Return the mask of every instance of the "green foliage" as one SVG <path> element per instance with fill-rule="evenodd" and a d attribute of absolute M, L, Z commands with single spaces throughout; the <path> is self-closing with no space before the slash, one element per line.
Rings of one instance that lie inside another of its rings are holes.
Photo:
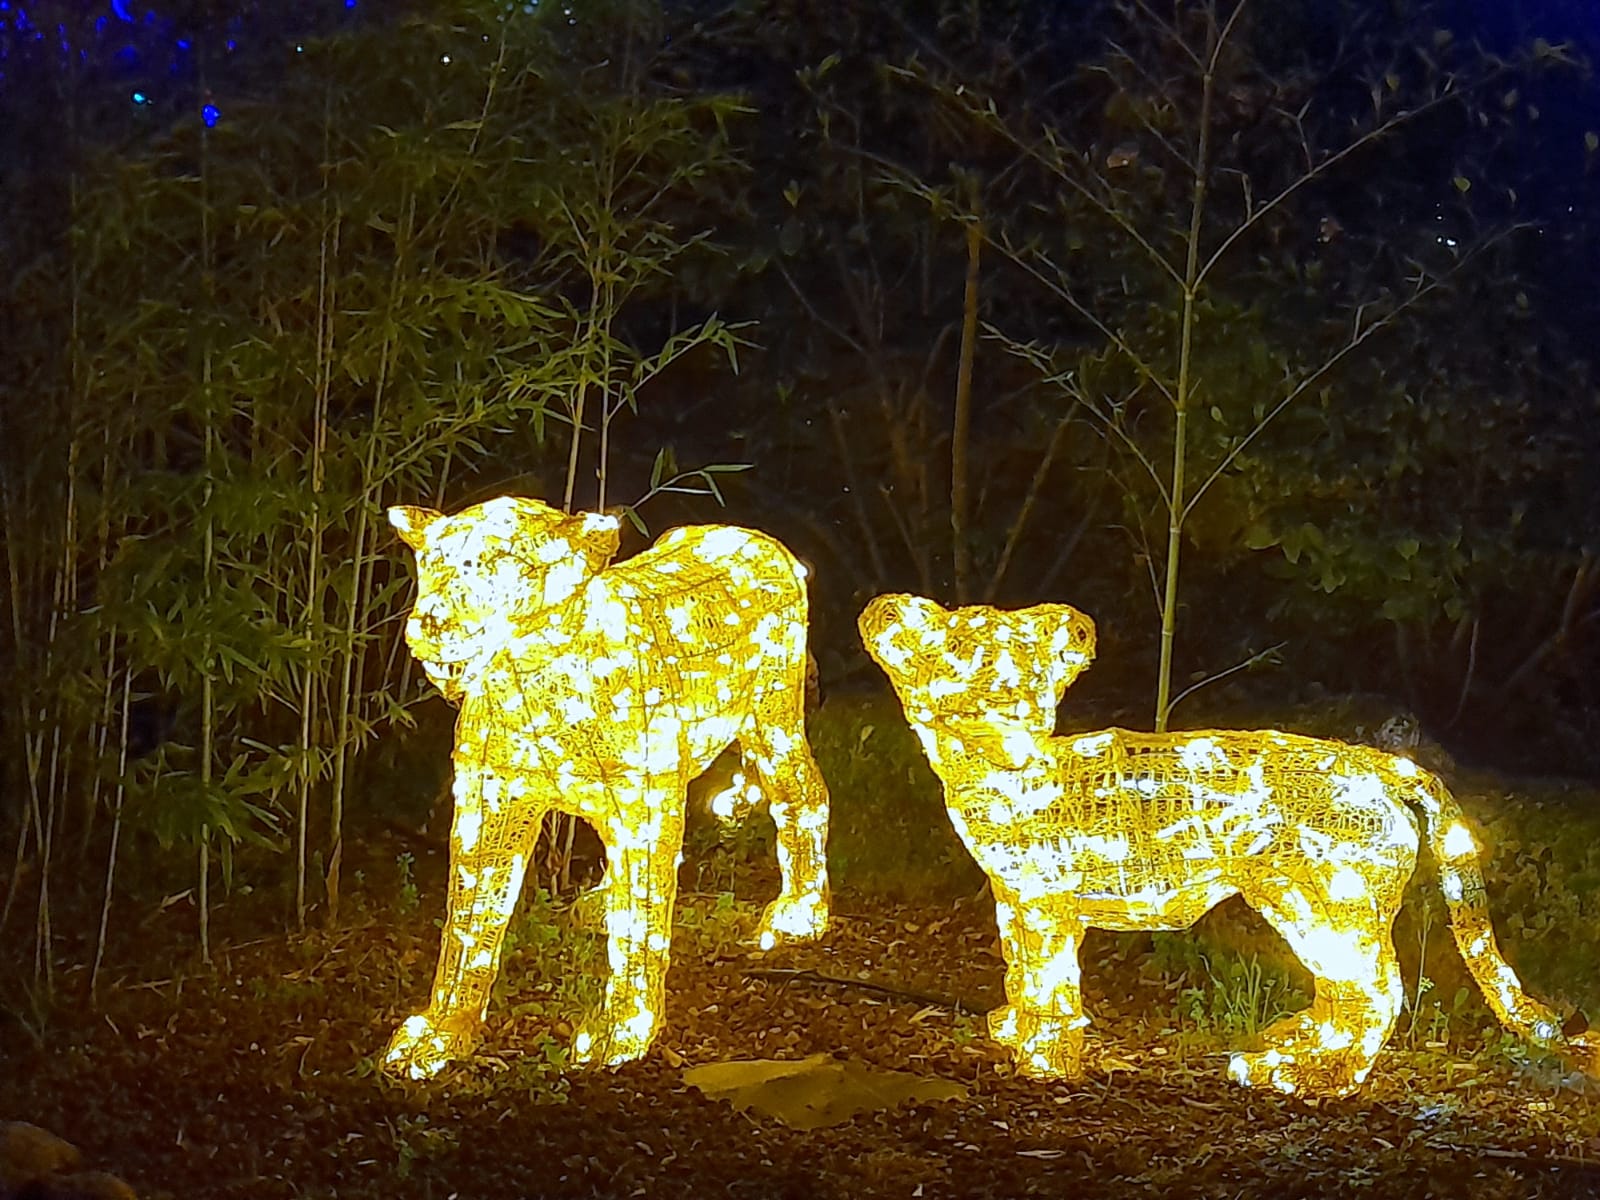
<path fill-rule="evenodd" d="M 415 911 L 419 903 L 419 897 L 413 873 L 415 858 L 411 852 L 406 851 L 396 856 L 395 862 L 399 879 L 399 890 L 398 903 L 399 911 L 403 914 Z"/>
<path fill-rule="evenodd" d="M 985 886 L 983 876 L 950 825 L 940 786 L 891 694 L 875 693 L 831 695 L 810 722 L 809 735 L 818 764 L 829 786 L 832 807 L 829 840 L 829 871 L 835 887 L 890 897 L 948 897 L 973 893 Z"/>
<path fill-rule="evenodd" d="M 1543 457 L 1572 455 L 1517 428 L 1530 419 L 1547 432 L 1564 420 L 1530 403 L 1525 381 L 1483 386 L 1498 359 L 1537 342 L 1515 334 L 1532 305 L 1509 265 L 1509 246 L 1529 233 L 1516 214 L 1517 184 L 1497 174 L 1505 148 L 1536 134 L 1537 107 L 1517 102 L 1518 85 L 1548 76 L 1553 60 L 1537 51 L 1512 64 L 1478 52 L 1464 39 L 1439 39 L 1431 17 L 1400 9 L 1358 24 L 1332 9 L 1306 25 L 1327 24 L 1317 36 L 1284 39 L 1278 6 L 1199 3 L 1168 23 L 1129 3 L 1090 6 L 1109 36 L 1040 101 L 1006 77 L 980 80 L 919 62 L 897 74 L 967 121 L 974 140 L 1007 144 L 1015 155 L 999 169 L 980 163 L 968 188 L 916 185 L 934 208 L 982 221 L 990 242 L 1049 303 L 1049 319 L 1015 304 L 993 331 L 1048 383 L 1097 419 L 1111 448 L 1110 483 L 1120 493 L 1129 545 L 1108 550 L 1136 566 L 1129 582 L 1151 587 L 1162 622 L 1155 726 L 1165 727 L 1176 633 L 1207 647 L 1210 672 L 1224 669 L 1246 614 L 1294 614 L 1309 627 L 1335 608 L 1338 635 L 1401 621 L 1427 629 L 1483 610 L 1480 596 L 1537 559 L 1542 548 L 1519 530 L 1520 506 Z M 1180 605 L 1179 557 L 1194 545 L 1196 599 Z M 1229 603 L 1220 615 L 1208 588 L 1224 588 Z M 1470 501 L 1457 485 L 1470 463 Z M 1238 603 L 1241 580 L 1257 585 Z"/>
<path fill-rule="evenodd" d="M 1513 965 L 1547 994 L 1592 1011 L 1600 994 L 1600 810 L 1558 784 L 1499 794 L 1479 811 L 1485 840 L 1493 849 L 1487 868 L 1490 903 Z"/>
<path fill-rule="evenodd" d="M 684 953 L 706 960 L 747 954 L 760 916 L 760 907 L 752 901 L 739 901 L 732 892 L 724 891 L 710 897 L 680 894 L 674 937 L 675 954 L 681 945 Z"/>
<path fill-rule="evenodd" d="M 391 1125 L 392 1146 L 395 1156 L 392 1172 L 398 1180 L 405 1181 L 410 1179 L 416 1161 L 443 1158 L 454 1154 L 459 1147 L 460 1131 L 453 1127 L 442 1127 L 431 1124 L 426 1113 L 400 1113 Z"/>

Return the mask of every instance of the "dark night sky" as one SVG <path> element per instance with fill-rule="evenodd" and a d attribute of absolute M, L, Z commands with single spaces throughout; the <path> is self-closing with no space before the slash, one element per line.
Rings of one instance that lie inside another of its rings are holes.
<path fill-rule="evenodd" d="M 209 123 L 226 122 L 229 99 L 245 94 L 260 99 L 291 74 L 299 40 L 353 23 L 393 17 L 403 6 L 391 0 L 14 0 L 0 0 L 0 172 L 34 169 L 47 174 L 59 151 L 62 121 L 40 121 L 39 96 L 62 85 L 71 64 L 80 133 L 116 145 L 195 112 Z M 1544 292 L 1549 320 L 1569 326 L 1583 346 L 1593 313 L 1592 278 L 1596 265 L 1569 247 L 1591 240 L 1575 234 L 1592 209 L 1592 182 L 1562 150 L 1580 144 L 1586 130 L 1600 130 L 1600 93 L 1567 77 L 1537 99 L 1541 112 L 1539 136 L 1520 148 L 1512 176 L 1526 183 L 1519 202 L 1522 215 L 1545 223 L 1557 249 L 1523 265 Z M 1538 39 L 1569 45 L 1583 58 L 1600 61 L 1600 0 L 1439 0 L 1440 20 L 1460 37 L 1473 37 L 1495 52 L 1509 53 Z M 719 0 L 667 0 L 666 8 L 690 14 L 720 7 Z M 1343 0 L 1321 0 L 1335 11 Z M 1044 0 L 1068 8 L 1074 0 Z"/>
<path fill-rule="evenodd" d="M 283 70 L 299 38 L 392 11 L 398 6 L 369 0 L 167 0 L 0 0 L 0 89 L 13 93 L 0 100 L 0 116 L 20 99 L 17 91 L 33 91 L 72 61 L 100 105 L 169 114 L 206 102 L 201 79 L 219 92 L 243 80 L 262 81 Z M 1595 0 L 1442 0 L 1439 12 L 1457 35 L 1475 37 L 1495 51 L 1507 51 L 1538 36 L 1555 43 L 1569 42 L 1586 55 L 1600 58 L 1600 5 Z M 1600 106 L 1590 103 L 1583 112 L 1550 112 L 1551 120 L 1600 125 Z M 668 0 L 666 8 L 706 8 L 702 0 Z"/>
<path fill-rule="evenodd" d="M 370 0 L 197 0 L 153 3 L 135 0 L 0 0 L 0 84 L 18 59 L 61 61 L 72 52 L 108 89 L 123 90 L 130 105 L 137 90 L 147 103 L 158 103 L 165 94 L 193 80 L 198 69 L 197 35 L 208 33 L 225 61 L 244 61 L 258 57 L 280 59 L 296 37 L 349 20 L 356 20 L 387 7 Z M 1473 36 L 1499 51 L 1541 36 L 1553 42 L 1571 41 L 1591 54 L 1600 44 L 1600 5 L 1591 0 L 1444 0 L 1439 10 L 1458 35 Z"/>

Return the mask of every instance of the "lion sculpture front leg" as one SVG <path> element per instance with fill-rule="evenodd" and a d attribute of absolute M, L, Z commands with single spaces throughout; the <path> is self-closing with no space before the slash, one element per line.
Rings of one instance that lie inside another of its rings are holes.
<path fill-rule="evenodd" d="M 435 977 L 426 1008 L 405 1020 L 393 1035 L 382 1060 L 390 1071 L 412 1078 L 430 1077 L 445 1065 L 470 1054 L 481 1031 L 507 931 L 543 817 L 551 803 L 524 795 L 502 799 L 506 785 L 499 773 L 475 761 L 473 742 L 457 746 L 447 908 Z"/>

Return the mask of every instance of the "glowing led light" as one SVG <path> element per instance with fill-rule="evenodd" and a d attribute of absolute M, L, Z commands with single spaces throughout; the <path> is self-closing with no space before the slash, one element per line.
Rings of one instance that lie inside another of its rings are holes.
<path fill-rule="evenodd" d="M 426 1010 L 405 1020 L 390 1041 L 385 1065 L 412 1078 L 425 1078 L 469 1051 L 484 1018 L 506 928 L 543 816 L 552 808 L 588 820 L 604 843 L 607 863 L 603 892 L 610 972 L 600 1010 L 573 1038 L 578 1061 L 621 1062 L 645 1053 L 661 1014 L 688 786 L 734 739 L 740 743 L 739 809 L 765 794 L 776 826 L 781 888 L 758 928 L 761 946 L 823 933 L 829 914 L 825 851 L 829 797 L 804 737 L 807 595 L 800 565 L 778 542 L 758 532 L 717 526 L 673 529 L 648 550 L 615 566 L 619 521 L 605 514 L 564 514 L 535 500 L 503 497 L 449 516 L 418 507 L 391 508 L 390 520 L 416 555 L 419 594 L 407 627 L 407 642 L 431 681 L 461 709 L 456 731 L 449 901 L 435 981 Z"/>
<path fill-rule="evenodd" d="M 220 111 L 214 104 L 206 103 L 202 109 L 202 118 L 204 123 L 207 128 L 211 128 L 215 127 L 220 117 Z"/>
<path fill-rule="evenodd" d="M 1491 1009 L 1506 1027 L 1600 1075 L 1600 1045 L 1589 1036 L 1564 1036 L 1556 1013 L 1527 995 L 1495 944 L 1476 847 L 1455 801 L 1437 778 L 1405 759 L 1372 748 L 1272 731 L 1216 731 L 1154 734 L 1115 729 L 1069 737 L 1051 736 L 1060 696 L 1094 657 L 1092 620 L 1067 605 L 1047 604 L 1012 612 L 980 606 L 949 611 L 919 596 L 890 595 L 872 601 L 858 619 L 865 646 L 888 676 L 943 788 L 952 824 L 990 880 L 1006 963 L 1006 1005 L 988 1014 L 991 1035 L 1009 1047 L 1023 1073 L 1074 1076 L 1081 1070 L 1084 1016 L 1078 979 L 1078 948 L 1087 927 L 1127 930 L 1183 928 L 1230 895 L 1241 894 L 1286 940 L 1316 980 L 1312 1005 L 1265 1030 L 1263 1051 L 1233 1054 L 1228 1072 L 1237 1082 L 1289 1092 L 1350 1093 L 1364 1081 L 1394 1025 L 1403 994 L 1390 931 L 1424 835 L 1437 862 L 1455 941 Z"/>

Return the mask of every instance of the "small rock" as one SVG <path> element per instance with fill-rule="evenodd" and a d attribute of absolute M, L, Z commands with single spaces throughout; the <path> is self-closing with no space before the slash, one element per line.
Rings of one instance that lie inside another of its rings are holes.
<path fill-rule="evenodd" d="M 66 1174 L 55 1174 L 39 1178 L 16 1193 L 16 1200 L 138 1200 L 137 1194 L 131 1186 L 115 1175 L 99 1170 Z"/>
<path fill-rule="evenodd" d="M 76 1147 L 46 1130 L 26 1122 L 11 1121 L 0 1123 L 0 1194 L 21 1189 L 39 1178 L 58 1172 L 74 1170 L 79 1164 L 81 1157 Z"/>

